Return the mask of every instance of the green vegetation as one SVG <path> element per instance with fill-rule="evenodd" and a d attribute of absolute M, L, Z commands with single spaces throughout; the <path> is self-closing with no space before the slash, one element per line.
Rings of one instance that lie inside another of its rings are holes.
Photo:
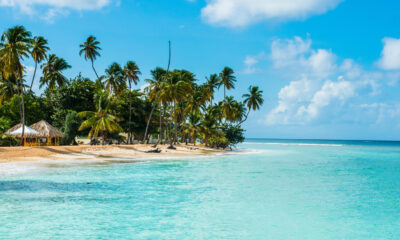
<path fill-rule="evenodd" d="M 180 142 L 186 144 L 200 142 L 210 147 L 221 148 L 231 147 L 244 141 L 244 131 L 240 125 L 248 119 L 250 111 L 258 110 L 263 103 L 262 91 L 257 86 L 250 86 L 248 93 L 243 95 L 243 102 L 230 97 L 228 91 L 235 88 L 236 77 L 232 68 L 226 67 L 219 73 L 212 74 L 203 81 L 197 79 L 195 74 L 187 70 L 169 70 L 170 60 L 167 69 L 157 67 L 151 71 L 151 78 L 144 81 L 149 84 L 144 90 L 132 89 L 139 83 L 141 72 L 139 66 L 133 61 L 129 61 L 124 65 L 114 62 L 99 76 L 94 66 L 95 60 L 101 56 L 100 42 L 93 36 L 89 36 L 80 47 L 79 55 L 90 61 L 96 79 L 88 79 L 79 73 L 75 78 L 69 79 L 63 74 L 65 70 L 72 68 L 65 59 L 49 53 L 51 50 L 46 39 L 40 36 L 34 37 L 22 26 L 16 26 L 5 31 L 2 35 L 0 45 L 0 134 L 19 122 L 28 125 L 43 119 L 62 131 L 65 135 L 61 143 L 65 145 L 77 144 L 75 137 L 80 136 L 88 136 L 95 143 L 99 137 L 103 145 L 113 139 L 131 144 L 136 140 L 143 142 L 158 136 L 158 144 L 168 142 L 171 146 Z M 35 64 L 33 79 L 26 79 L 26 70 L 22 62 L 30 57 Z M 42 71 L 39 86 L 45 90 L 39 97 L 32 90 L 37 71 Z M 11 145 L 16 144 L 12 138 L 1 136 L 0 145 Z M 223 86 L 223 100 L 217 101 L 216 93 Z"/>

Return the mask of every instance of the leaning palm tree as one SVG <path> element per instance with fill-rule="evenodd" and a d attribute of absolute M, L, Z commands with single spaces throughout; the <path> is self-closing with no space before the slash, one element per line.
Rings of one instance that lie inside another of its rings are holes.
<path fill-rule="evenodd" d="M 244 104 L 246 104 L 248 111 L 245 117 L 239 124 L 240 124 L 246 121 L 251 110 L 258 110 L 262 105 L 264 101 L 262 94 L 263 92 L 261 89 L 260 91 L 258 86 L 250 86 L 249 89 L 249 93 L 243 95 L 244 100 Z"/>
<path fill-rule="evenodd" d="M 7 80 L 10 76 L 14 76 L 18 81 L 19 87 L 19 91 L 21 95 L 20 109 L 21 119 L 21 123 L 25 126 L 25 115 L 24 92 L 24 87 L 23 78 L 24 68 L 22 64 L 22 60 L 29 57 L 29 51 L 31 38 L 31 33 L 22 26 L 16 26 L 9 29 L 1 35 L 0 50 L 0 63 L 2 66 L 3 75 Z M 21 145 L 23 144 L 24 132 L 25 128 L 22 128 L 22 135 L 20 143 Z"/>
<path fill-rule="evenodd" d="M 205 88 L 209 93 L 210 98 L 209 96 L 210 105 L 212 105 L 212 102 L 214 98 L 215 89 L 218 88 L 219 85 L 221 80 L 220 81 L 220 77 L 216 74 L 211 74 L 209 78 L 205 78 L 207 79 L 206 85 L 205 83 L 206 88 Z"/>
<path fill-rule="evenodd" d="M 220 80 L 219 87 L 224 86 L 224 100 L 226 97 L 226 89 L 231 90 L 229 89 L 234 89 L 234 84 L 236 81 L 236 77 L 234 76 L 234 72 L 231 68 L 227 67 L 225 67 L 220 74 Z"/>
<path fill-rule="evenodd" d="M 118 63 L 114 62 L 105 70 L 106 74 L 106 75 L 100 78 L 103 82 L 105 89 L 111 94 L 113 92 L 114 96 L 118 96 L 121 92 L 126 86 L 126 84 L 124 76 L 124 72 L 122 68 Z"/>
<path fill-rule="evenodd" d="M 154 111 L 157 106 L 157 103 L 160 101 L 160 95 L 159 93 L 157 97 L 155 97 L 155 102 L 156 104 L 153 104 L 153 106 L 148 119 L 147 122 L 145 131 L 143 139 L 143 141 L 144 143 L 147 138 L 147 136 L 148 130 L 152 116 Z M 169 72 L 171 60 L 171 41 L 169 41 L 169 52 L 168 65 L 167 69 L 163 78 L 166 79 L 170 78 L 169 77 Z M 159 90 L 160 92 L 160 94 L 164 87 L 164 84 L 161 84 Z M 151 100 L 153 99 L 149 98 L 150 101 L 153 101 Z"/>
<path fill-rule="evenodd" d="M 65 85 L 68 81 L 68 79 L 63 75 L 63 71 L 72 67 L 62 58 L 57 57 L 55 54 L 51 54 L 48 58 L 48 61 L 41 66 L 43 70 L 43 75 L 40 79 L 40 88 L 41 88 L 46 85 L 47 85 L 50 90 L 53 91 L 55 90 L 57 86 L 60 87 Z"/>
<path fill-rule="evenodd" d="M 129 85 L 129 114 L 128 133 L 128 144 L 131 144 L 131 126 L 132 106 L 132 88 L 131 90 L 132 81 L 136 86 L 139 80 L 139 75 L 141 75 L 139 68 L 136 63 L 132 61 L 128 61 L 124 67 L 123 73 L 125 78 Z"/>
<path fill-rule="evenodd" d="M 88 128 L 91 128 L 88 135 L 90 138 L 97 137 L 100 135 L 102 136 L 102 144 L 104 145 L 106 139 L 107 133 L 122 132 L 123 130 L 117 122 L 118 119 L 113 115 L 111 114 L 111 110 L 108 103 L 104 104 L 107 100 L 108 96 L 102 95 L 99 99 L 96 105 L 96 112 L 92 111 L 86 111 L 78 113 L 77 116 L 81 118 L 87 118 L 82 123 L 78 130 L 81 131 Z"/>
<path fill-rule="evenodd" d="M 84 43 L 80 45 L 81 50 L 80 51 L 79 53 L 80 57 L 83 53 L 84 55 L 85 60 L 88 60 L 88 58 L 91 62 L 92 68 L 98 80 L 99 77 L 95 69 L 94 64 L 94 60 L 96 60 L 96 58 L 100 56 L 99 50 L 101 50 L 100 46 L 99 48 L 100 42 L 95 39 L 97 38 L 91 35 L 90 35 Z"/>
<path fill-rule="evenodd" d="M 31 42 L 31 56 L 35 63 L 35 66 L 33 75 L 30 87 L 30 90 L 32 90 L 33 84 L 35 79 L 37 68 L 38 63 L 40 63 L 44 60 L 47 59 L 47 52 L 50 48 L 47 45 L 48 43 L 46 39 L 40 36 L 38 37 L 34 37 Z"/>

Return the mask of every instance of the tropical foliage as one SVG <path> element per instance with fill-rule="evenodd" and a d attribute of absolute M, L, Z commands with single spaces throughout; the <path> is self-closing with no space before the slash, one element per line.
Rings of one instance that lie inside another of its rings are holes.
<path fill-rule="evenodd" d="M 146 87 L 141 89 L 134 88 L 140 82 L 141 70 L 135 61 L 128 61 L 122 65 L 116 62 L 111 63 L 102 73 L 94 68 L 94 63 L 100 56 L 100 43 L 94 36 L 90 36 L 80 46 L 79 54 L 89 61 L 96 77 L 92 80 L 79 74 L 71 79 L 67 78 L 66 70 L 72 68 L 66 60 L 51 53 L 46 39 L 40 36 L 31 38 L 31 33 L 22 26 L 17 26 L 7 30 L 2 34 L 0 46 L 0 134 L 17 123 L 31 124 L 43 118 L 62 131 L 65 136 L 61 143 L 68 145 L 77 143 L 74 137 L 88 135 L 94 143 L 99 138 L 103 144 L 114 139 L 122 139 L 127 136 L 124 141 L 128 144 L 142 141 L 147 142 L 158 137 L 157 143 L 167 143 L 171 145 L 180 143 L 191 144 L 202 143 L 210 147 L 223 148 L 231 147 L 245 140 L 242 125 L 247 119 L 251 111 L 257 111 L 263 104 L 262 90 L 255 86 L 249 86 L 249 92 L 243 95 L 243 100 L 238 100 L 228 94 L 229 90 L 234 89 L 237 79 L 233 70 L 227 66 L 218 73 L 211 74 L 204 80 L 198 79 L 194 73 L 184 69 L 169 70 L 169 62 L 167 68 L 157 67 L 150 72 L 151 78 L 145 79 Z M 35 63 L 32 79 L 26 79 L 26 70 L 23 61 L 29 58 Z M 35 83 L 35 77 L 40 70 L 40 87 L 45 90 L 40 96 L 31 91 Z M 5 144 L 12 144 L 12 140 L 3 137 L 1 141 Z M 219 93 L 223 87 L 223 99 Z"/>

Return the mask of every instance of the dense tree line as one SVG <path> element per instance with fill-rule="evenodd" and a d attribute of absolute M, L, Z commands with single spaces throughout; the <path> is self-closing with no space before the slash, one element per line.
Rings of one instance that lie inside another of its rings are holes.
<path fill-rule="evenodd" d="M 148 143 L 149 139 L 158 137 L 157 144 L 170 144 L 172 148 L 177 142 L 196 144 L 197 140 L 210 147 L 225 148 L 244 141 L 242 125 L 251 111 L 258 110 L 263 103 L 262 91 L 256 86 L 249 86 L 249 93 L 243 95 L 242 101 L 233 98 L 228 91 L 235 88 L 236 79 L 234 71 L 226 66 L 220 73 L 212 74 L 202 82 L 193 73 L 183 69 L 170 70 L 168 65 L 167 69 L 158 67 L 151 71 L 151 78 L 143 80 L 149 85 L 142 91 L 134 89 L 140 80 L 141 73 L 138 65 L 132 60 L 123 65 L 114 62 L 99 75 L 95 67 L 95 60 L 101 56 L 100 42 L 93 36 L 89 36 L 85 42 L 81 44 L 79 54 L 89 61 L 96 77 L 93 81 L 78 74 L 74 79 L 67 79 L 63 72 L 71 67 L 66 60 L 51 53 L 46 38 L 39 36 L 34 37 L 22 26 L 16 26 L 5 31 L 1 36 L 0 49 L 0 134 L 19 122 L 28 125 L 43 119 L 46 120 L 65 134 L 61 144 L 76 144 L 75 137 L 79 135 L 88 135 L 92 140 L 99 139 L 104 144 L 111 139 L 130 144 L 135 140 Z M 22 63 L 27 57 L 36 62 L 32 79 L 26 79 L 25 67 Z M 38 71 L 43 71 L 38 83 L 45 91 L 39 97 L 31 90 Z M 219 88 L 223 88 L 224 98 L 216 102 L 215 95 Z M 2 135 L 2 144 L 9 144 L 14 140 Z M 127 133 L 123 138 L 119 133 Z"/>

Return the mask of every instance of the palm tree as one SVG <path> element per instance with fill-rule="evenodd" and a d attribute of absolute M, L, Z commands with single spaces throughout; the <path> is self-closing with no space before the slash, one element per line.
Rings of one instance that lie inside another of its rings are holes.
<path fill-rule="evenodd" d="M 205 85 L 206 86 L 205 91 L 206 89 L 209 93 L 210 95 L 209 102 L 210 100 L 210 105 L 212 105 L 212 101 L 214 98 L 215 89 L 218 88 L 219 85 L 221 80 L 219 76 L 216 74 L 211 74 L 209 78 L 205 78 L 207 79 L 207 81 Z"/>
<path fill-rule="evenodd" d="M 109 97 L 105 94 L 101 94 L 98 100 L 98 104 L 96 104 L 96 112 L 92 111 L 86 111 L 78 113 L 77 116 L 83 118 L 87 118 L 82 123 L 78 130 L 81 131 L 88 128 L 92 128 L 91 129 L 88 136 L 91 138 L 96 137 L 101 133 L 103 146 L 107 135 L 107 133 L 122 132 L 123 130 L 117 122 L 118 120 L 115 116 L 111 114 L 111 110 L 110 106 Z"/>
<path fill-rule="evenodd" d="M 0 75 L 0 105 L 1 105 L 5 102 L 10 100 L 14 95 L 15 93 L 19 92 L 18 80 L 13 76 L 10 76 L 9 79 L 4 79 L 4 76 L 3 78 L 1 73 Z"/>
<path fill-rule="evenodd" d="M 156 96 L 158 97 L 152 98 L 155 99 L 155 104 L 154 104 L 150 113 L 149 117 L 147 121 L 145 132 L 143 139 L 143 143 L 147 138 L 147 136 L 148 130 L 152 116 L 154 111 L 157 106 L 157 101 L 158 103 L 161 95 Z M 168 79 L 169 77 L 169 72 L 171 60 L 171 41 L 169 41 L 169 52 L 168 65 L 167 69 L 165 73 L 165 78 L 163 79 Z M 163 88 L 164 88 L 164 84 L 160 84 L 160 89 L 159 87 L 160 94 Z M 152 101 L 152 99 L 150 96 L 149 101 Z"/>
<path fill-rule="evenodd" d="M 247 120 L 249 114 L 251 110 L 258 110 L 262 105 L 264 101 L 262 94 L 263 92 L 261 89 L 260 91 L 258 86 L 250 86 L 249 89 L 249 93 L 243 95 L 244 100 L 244 104 L 246 104 L 248 109 L 248 111 L 246 115 L 244 120 L 243 120 L 238 124 L 240 124 Z"/>
<path fill-rule="evenodd" d="M 135 62 L 131 61 L 128 61 L 124 68 L 123 73 L 124 71 L 124 76 L 126 80 L 129 84 L 129 115 L 128 140 L 128 144 L 132 143 L 131 142 L 131 125 L 132 105 L 132 92 L 131 87 L 132 81 L 136 86 L 139 80 L 139 75 L 141 75 L 141 73 L 138 66 L 137 66 Z"/>
<path fill-rule="evenodd" d="M 232 96 L 229 96 L 222 102 L 221 107 L 222 112 L 225 119 L 225 121 L 236 122 L 241 121 L 243 118 L 245 114 L 245 108 L 243 103 L 240 103 L 235 100 Z"/>
<path fill-rule="evenodd" d="M 198 113 L 193 113 L 188 116 L 188 123 L 186 124 L 186 128 L 184 132 L 190 135 L 192 141 L 194 145 L 196 145 L 196 141 L 199 134 L 201 130 L 201 115 Z"/>
<path fill-rule="evenodd" d="M 47 85 L 50 90 L 53 91 L 55 90 L 57 86 L 60 87 L 65 85 L 68 81 L 68 79 L 63 75 L 62 71 L 63 71 L 72 67 L 62 58 L 57 57 L 55 54 L 51 54 L 48 58 L 48 61 L 41 66 L 43 70 L 43 75 L 40 80 L 40 88 L 41 88 L 45 85 Z"/>
<path fill-rule="evenodd" d="M 177 128 L 177 121 L 176 106 L 177 102 L 178 102 L 190 95 L 192 90 L 192 86 L 190 81 L 191 79 L 186 77 L 188 77 L 186 72 L 175 70 L 176 71 L 172 72 L 172 77 L 168 78 L 162 91 L 167 97 L 167 98 L 171 104 L 172 103 L 173 108 L 174 122 L 174 134 L 175 132 L 174 142 L 176 143 L 178 139 Z"/>
<path fill-rule="evenodd" d="M 226 89 L 231 90 L 229 89 L 234 89 L 234 84 L 236 81 L 236 77 L 234 76 L 234 72 L 231 68 L 227 67 L 225 67 L 220 74 L 220 80 L 219 87 L 224 86 L 224 100 L 226 97 Z"/>
<path fill-rule="evenodd" d="M 47 45 L 48 43 L 46 39 L 40 36 L 38 37 L 34 37 L 31 42 L 31 55 L 35 63 L 35 66 L 33 75 L 30 87 L 30 92 L 32 89 L 35 78 L 38 63 L 42 62 L 45 59 L 47 59 L 47 55 L 46 55 L 49 48 Z"/>
<path fill-rule="evenodd" d="M 23 76 L 24 68 L 21 62 L 25 58 L 29 58 L 29 53 L 30 41 L 31 33 L 22 26 L 16 26 L 9 29 L 1 35 L 0 52 L 0 62 L 2 66 L 3 77 L 7 79 L 13 75 L 18 80 L 19 86 L 19 91 L 21 94 L 20 112 L 21 116 L 21 123 L 25 126 L 25 114 L 24 91 Z M 25 128 L 22 128 L 22 135 L 20 143 L 22 146 L 24 137 L 24 132 Z"/>
<path fill-rule="evenodd" d="M 88 60 L 88 58 L 91 62 L 92 68 L 98 80 L 99 77 L 95 69 L 94 64 L 94 60 L 96 60 L 96 58 L 100 56 L 99 50 L 101 50 L 100 46 L 99 48 L 100 42 L 95 39 L 97 38 L 91 35 L 90 35 L 84 43 L 80 45 L 81 50 L 80 51 L 79 53 L 80 57 L 83 53 L 84 55 L 85 60 Z"/>
<path fill-rule="evenodd" d="M 110 93 L 114 93 L 115 96 L 118 96 L 119 94 L 126 86 L 124 75 L 124 72 L 122 68 L 119 64 L 114 62 L 105 70 L 106 74 L 106 75 L 101 77 L 106 90 Z"/>

